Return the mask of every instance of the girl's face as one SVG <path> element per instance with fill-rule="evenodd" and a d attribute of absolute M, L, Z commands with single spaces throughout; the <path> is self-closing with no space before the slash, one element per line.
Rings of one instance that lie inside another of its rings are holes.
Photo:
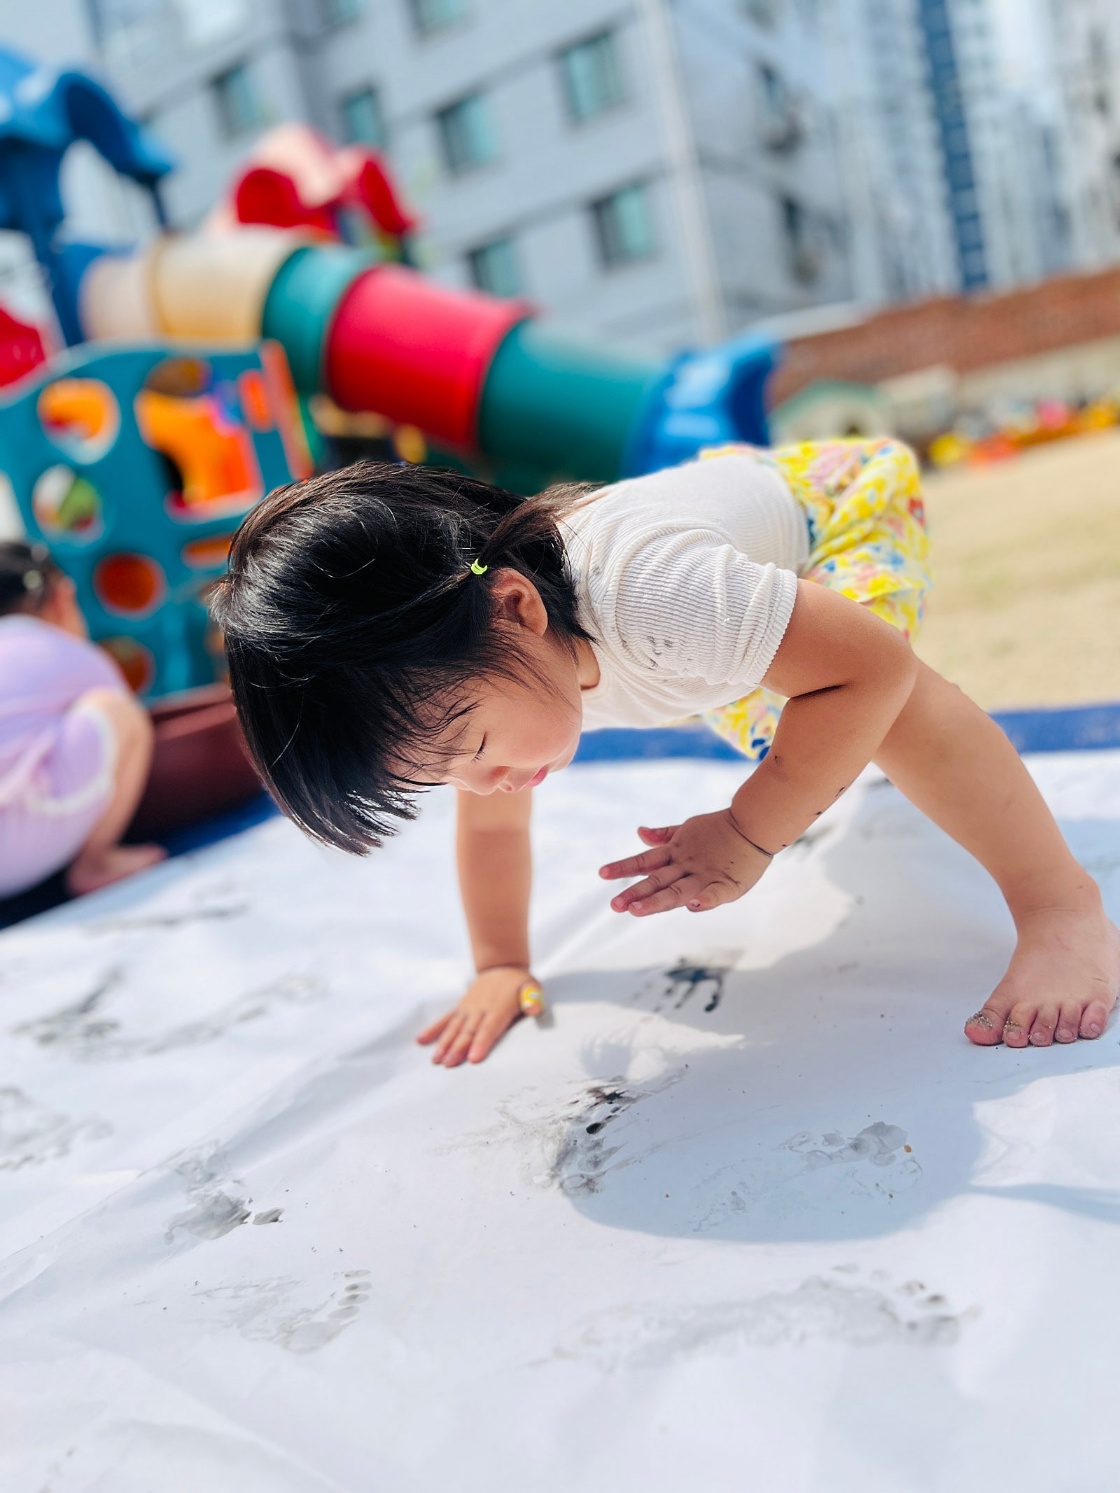
<path fill-rule="evenodd" d="M 545 607 L 535 587 L 516 571 L 499 571 L 492 588 L 499 624 L 516 634 L 509 639 L 526 664 L 524 678 L 485 680 L 475 693 L 473 707 L 455 743 L 451 759 L 441 770 L 441 780 L 473 793 L 514 792 L 537 786 L 547 774 L 569 765 L 578 745 L 582 723 L 581 691 L 598 683 L 599 669 L 591 646 L 579 639 L 575 656 L 550 634 Z"/>

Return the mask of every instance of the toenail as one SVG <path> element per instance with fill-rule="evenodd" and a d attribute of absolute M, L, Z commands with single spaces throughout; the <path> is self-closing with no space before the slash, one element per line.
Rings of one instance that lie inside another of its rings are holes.
<path fill-rule="evenodd" d="M 1047 1041 L 1047 1034 L 1043 1032 L 1032 1032 L 1029 1039 L 1033 1045 L 1045 1045 Z"/>
<path fill-rule="evenodd" d="M 966 1024 L 975 1024 L 991 1030 L 993 1026 L 992 1019 L 988 1012 L 981 1010 L 971 1016 Z"/>
<path fill-rule="evenodd" d="M 1100 1036 L 1101 1028 L 1099 1024 L 1094 1022 L 1088 1024 L 1087 1029 L 1089 1036 L 1094 1038 Z"/>

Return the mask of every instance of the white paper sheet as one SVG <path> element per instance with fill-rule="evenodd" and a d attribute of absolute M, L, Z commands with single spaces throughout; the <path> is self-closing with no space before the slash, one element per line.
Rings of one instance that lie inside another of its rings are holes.
<path fill-rule="evenodd" d="M 972 1049 L 959 1029 L 999 977 L 1011 946 L 1010 920 L 983 874 L 879 779 L 867 778 L 740 903 L 707 915 L 634 920 L 612 914 L 594 868 L 635 845 L 633 829 L 725 803 L 739 778 L 735 766 L 678 761 L 575 768 L 539 793 L 537 942 L 555 1024 L 522 1023 L 484 1065 L 433 1069 L 413 1034 L 457 995 L 467 967 L 450 866 L 450 805 L 434 794 L 420 822 L 366 863 L 319 850 L 280 821 L 0 936 L 0 1401 L 0 1486 L 12 1493 L 313 1493 L 700 1488 L 784 1493 L 1112 1493 L 1120 1452 L 1112 1377 L 1120 1338 L 1118 1036 L 1051 1050 Z M 1120 913 L 1120 752 L 1037 758 L 1032 766 L 1079 853 Z"/>

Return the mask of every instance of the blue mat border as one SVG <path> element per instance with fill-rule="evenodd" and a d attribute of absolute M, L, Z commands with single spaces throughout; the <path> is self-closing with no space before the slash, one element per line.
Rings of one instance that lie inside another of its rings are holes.
<path fill-rule="evenodd" d="M 1020 753 L 1097 750 L 1120 748 L 1120 702 L 1085 706 L 994 712 L 993 716 Z M 742 760 L 737 752 L 702 726 L 690 725 L 647 730 L 611 729 L 589 732 L 582 739 L 575 759 L 577 763 L 678 758 L 730 761 Z"/>
<path fill-rule="evenodd" d="M 1084 706 L 998 712 L 992 714 L 1020 753 L 1103 750 L 1120 747 L 1120 702 Z M 740 754 L 701 725 L 653 729 L 608 729 L 584 734 L 574 762 L 589 763 L 673 759 L 741 761 Z M 278 810 L 265 793 L 236 810 L 171 836 L 167 845 L 172 855 L 180 855 L 237 834 L 277 814 Z"/>

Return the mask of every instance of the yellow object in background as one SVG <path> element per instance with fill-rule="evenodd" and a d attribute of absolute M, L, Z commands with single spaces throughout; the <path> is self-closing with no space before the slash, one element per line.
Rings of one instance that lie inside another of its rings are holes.
<path fill-rule="evenodd" d="M 538 1017 L 544 1014 L 546 1008 L 542 988 L 534 981 L 528 981 L 522 985 L 518 995 L 519 1006 L 522 1015 L 529 1017 Z"/>

